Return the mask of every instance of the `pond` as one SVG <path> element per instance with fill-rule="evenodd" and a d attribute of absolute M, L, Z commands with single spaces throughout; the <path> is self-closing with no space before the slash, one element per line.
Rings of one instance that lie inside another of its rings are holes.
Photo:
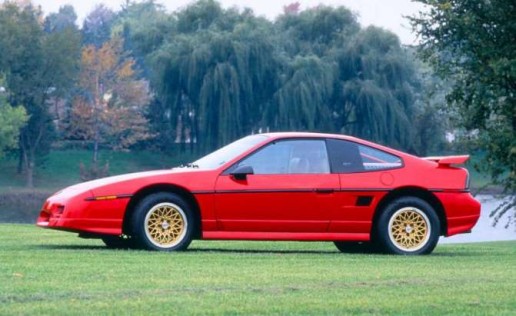
<path fill-rule="evenodd" d="M 499 221 L 496 227 L 493 227 L 493 218 L 489 217 L 489 214 L 499 205 L 505 200 L 503 199 L 497 198 L 491 195 L 479 195 L 475 197 L 482 203 L 481 216 L 478 222 L 475 226 L 470 234 L 462 234 L 449 237 L 441 237 L 439 243 L 443 244 L 446 243 L 461 243 L 478 242 L 493 241 L 516 240 L 516 227 L 505 228 L 507 221 L 507 215 Z"/>

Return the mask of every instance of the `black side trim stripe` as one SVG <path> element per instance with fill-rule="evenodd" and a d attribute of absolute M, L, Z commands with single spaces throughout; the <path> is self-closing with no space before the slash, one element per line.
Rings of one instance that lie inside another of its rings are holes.
<path fill-rule="evenodd" d="M 230 194 L 235 193 L 295 193 L 312 192 L 315 190 L 311 188 L 306 188 L 308 189 L 265 189 L 245 190 L 225 190 L 215 191 L 215 193 L 223 193 L 221 194 L 228 193 Z"/>
<path fill-rule="evenodd" d="M 191 191 L 192 194 L 212 194 L 216 192 L 213 190 L 200 190 L 198 191 Z"/>
<path fill-rule="evenodd" d="M 393 190 L 394 189 L 380 188 L 345 188 L 341 189 L 337 189 L 336 191 L 345 192 L 389 192 Z"/>
<path fill-rule="evenodd" d="M 427 189 L 431 192 L 435 192 L 450 193 L 468 193 L 471 191 L 468 189 Z"/>
<path fill-rule="evenodd" d="M 218 191 L 212 190 L 192 191 L 192 194 L 223 194 L 246 193 L 295 193 L 328 191 L 329 193 L 332 192 L 387 192 L 392 191 L 392 189 L 370 188 L 371 189 L 361 188 L 347 188 L 343 189 L 337 188 L 308 188 L 306 189 L 268 189 L 246 190 L 245 189 L 239 190 L 220 190 Z"/>
<path fill-rule="evenodd" d="M 121 199 L 122 198 L 130 198 L 134 196 L 131 194 L 120 194 L 122 195 L 117 195 L 117 198 Z"/>

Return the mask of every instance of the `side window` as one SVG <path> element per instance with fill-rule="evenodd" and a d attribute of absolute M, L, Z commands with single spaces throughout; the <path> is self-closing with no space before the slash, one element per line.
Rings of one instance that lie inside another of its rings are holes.
<path fill-rule="evenodd" d="M 367 146 L 359 145 L 359 151 L 363 160 L 364 170 L 383 170 L 388 169 L 397 168 L 402 166 L 402 162 L 400 158 L 391 154 Z"/>
<path fill-rule="evenodd" d="M 383 170 L 401 167 L 402 163 L 401 159 L 398 157 L 374 148 L 362 145 L 349 141 L 332 139 L 328 139 L 328 149 L 331 159 L 331 163 L 332 171 L 336 173 L 350 173 Z"/>
<path fill-rule="evenodd" d="M 255 174 L 307 174 L 328 173 L 330 172 L 328 156 L 324 140 L 285 140 L 275 142 L 252 154 L 248 157 L 241 161 L 238 165 L 247 165 L 252 167 Z"/>

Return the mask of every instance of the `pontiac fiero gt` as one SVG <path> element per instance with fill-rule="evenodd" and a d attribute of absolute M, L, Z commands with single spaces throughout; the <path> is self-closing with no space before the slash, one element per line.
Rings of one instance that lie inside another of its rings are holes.
<path fill-rule="evenodd" d="M 469 193 L 469 178 L 467 170 L 457 166 L 466 162 L 469 156 L 453 156 L 420 158 L 367 141 L 343 135 L 304 133 L 271 133 L 246 136 L 192 163 L 172 169 L 115 176 L 74 185 L 56 193 L 45 202 L 36 224 L 41 227 L 77 232 L 80 237 L 101 238 L 108 247 L 137 247 L 152 250 L 185 250 L 193 239 L 230 240 L 262 240 L 333 241 L 338 249 L 345 252 L 358 244 L 374 244 L 377 249 L 396 254 L 428 254 L 435 248 L 439 237 L 469 232 L 477 222 L 480 214 L 480 205 Z"/>

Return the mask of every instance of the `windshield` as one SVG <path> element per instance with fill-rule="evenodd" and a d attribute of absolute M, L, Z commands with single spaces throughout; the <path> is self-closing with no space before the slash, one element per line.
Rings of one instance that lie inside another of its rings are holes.
<path fill-rule="evenodd" d="M 265 140 L 267 137 L 263 135 L 251 135 L 238 140 L 223 147 L 207 155 L 192 163 L 195 166 L 201 169 L 215 169 L 237 157 L 257 144 Z"/>

